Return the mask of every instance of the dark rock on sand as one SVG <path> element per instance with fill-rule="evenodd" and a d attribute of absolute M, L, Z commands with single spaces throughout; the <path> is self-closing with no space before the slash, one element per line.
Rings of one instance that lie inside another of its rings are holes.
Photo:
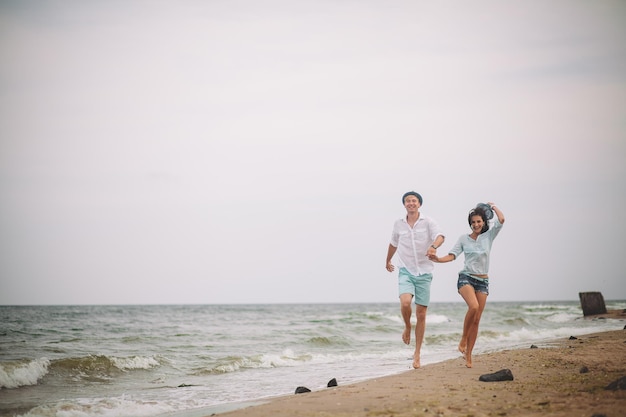
<path fill-rule="evenodd" d="M 539 347 L 533 344 L 529 347 L 532 349 L 536 349 Z"/>
<path fill-rule="evenodd" d="M 300 386 L 296 388 L 295 393 L 296 394 L 306 393 L 311 392 L 311 390 L 305 387 L 301 386 Z"/>
<path fill-rule="evenodd" d="M 605 386 L 605 390 L 611 390 L 615 391 L 619 389 L 622 390 L 626 390 L 626 376 L 624 376 L 612 382 L 606 387 Z"/>
<path fill-rule="evenodd" d="M 334 387 L 338 386 L 336 378 L 331 379 L 328 383 L 327 386 L 328 387 Z"/>
<path fill-rule="evenodd" d="M 587 373 L 589 372 L 589 368 L 587 366 L 583 366 L 581 367 L 579 372 L 582 373 Z"/>
<path fill-rule="evenodd" d="M 494 373 L 488 374 L 484 374 L 479 377 L 479 380 L 485 382 L 509 381 L 515 380 L 514 379 L 512 372 L 508 369 L 503 369 Z"/>
<path fill-rule="evenodd" d="M 578 338 L 574 336 L 571 336 L 570 335 L 569 340 L 577 340 Z"/>

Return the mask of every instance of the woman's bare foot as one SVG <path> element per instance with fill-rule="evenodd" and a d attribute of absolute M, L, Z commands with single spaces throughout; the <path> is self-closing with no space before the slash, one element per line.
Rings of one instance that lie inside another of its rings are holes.
<path fill-rule="evenodd" d="M 464 358 L 465 356 L 466 350 L 466 346 L 462 344 L 459 344 L 458 348 L 459 352 L 463 355 Z"/>
<path fill-rule="evenodd" d="M 465 357 L 466 361 L 466 367 L 468 368 L 472 368 L 472 361 L 471 354 L 467 355 L 466 353 Z"/>
<path fill-rule="evenodd" d="M 420 368 L 420 359 L 419 355 L 414 355 L 413 363 L 412 365 L 414 369 L 416 369 Z"/>
<path fill-rule="evenodd" d="M 405 344 L 410 344 L 411 332 L 411 327 L 406 327 L 402 335 L 402 339 Z"/>

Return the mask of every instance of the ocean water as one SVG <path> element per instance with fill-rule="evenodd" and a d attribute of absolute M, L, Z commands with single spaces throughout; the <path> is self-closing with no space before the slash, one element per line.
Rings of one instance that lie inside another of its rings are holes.
<path fill-rule="evenodd" d="M 413 347 L 401 343 L 402 322 L 398 303 L 377 304 L 235 305 L 91 306 L 0 306 L 0 416 L 134 416 L 196 417 L 226 410 L 239 404 L 293 393 L 297 385 L 320 391 L 334 377 L 340 385 L 410 370 Z M 482 318 L 476 353 L 546 344 L 552 339 L 624 328 L 624 319 L 583 319 L 579 302 L 489 302 Z M 422 364 L 458 357 L 456 347 L 460 338 L 466 306 L 460 303 L 434 303 L 429 307 L 425 343 L 422 349 Z M 608 309 L 625 309 L 626 301 L 607 301 Z"/>

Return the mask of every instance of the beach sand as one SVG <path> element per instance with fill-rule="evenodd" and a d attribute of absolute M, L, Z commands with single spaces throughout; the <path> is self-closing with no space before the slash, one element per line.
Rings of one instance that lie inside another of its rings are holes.
<path fill-rule="evenodd" d="M 626 329 L 579 336 L 575 339 L 559 340 L 529 348 L 501 351 L 474 356 L 474 367 L 469 369 L 462 358 L 426 365 L 419 369 L 367 381 L 343 385 L 338 381 L 339 386 L 302 394 L 296 394 L 270 399 L 262 404 L 218 414 L 222 417 L 288 417 L 353 417 L 464 416 L 471 417 L 490 416 L 601 416 L 611 417 L 626 416 L 626 390 L 605 390 L 608 384 L 626 375 Z M 479 382 L 479 375 L 495 372 L 502 369 L 510 369 L 514 377 L 513 381 L 491 382 Z M 588 372 L 581 372 L 584 366 Z"/>

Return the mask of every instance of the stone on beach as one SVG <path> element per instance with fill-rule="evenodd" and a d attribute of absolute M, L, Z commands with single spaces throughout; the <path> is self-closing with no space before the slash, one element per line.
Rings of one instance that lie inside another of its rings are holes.
<path fill-rule="evenodd" d="M 614 391 L 621 390 L 626 390 L 626 376 L 624 376 L 612 382 L 606 387 L 605 386 L 605 390 L 610 390 Z"/>
<path fill-rule="evenodd" d="M 484 374 L 479 377 L 479 380 L 485 382 L 509 381 L 515 380 L 514 379 L 512 372 L 508 369 L 503 369 L 494 373 L 488 374 Z"/>

